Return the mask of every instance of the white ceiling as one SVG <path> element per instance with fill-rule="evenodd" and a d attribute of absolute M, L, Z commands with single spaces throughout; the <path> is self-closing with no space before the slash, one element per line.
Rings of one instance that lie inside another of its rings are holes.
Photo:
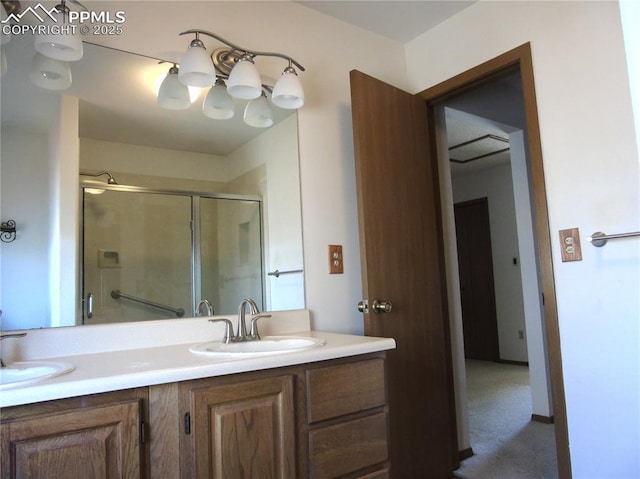
<path fill-rule="evenodd" d="M 298 3 L 348 23 L 403 43 L 410 41 L 474 3 L 476 1 L 448 0 L 416 0 L 370 1 L 314 0 L 310 1 L 300 0 Z"/>
<path fill-rule="evenodd" d="M 509 151 L 498 152 L 507 148 L 509 144 L 486 136 L 491 135 L 500 138 L 508 138 L 510 128 L 502 126 L 494 120 L 498 118 L 516 127 L 524 127 L 517 113 L 522 113 L 519 77 L 510 76 L 491 83 L 450 101 L 446 117 L 447 140 L 451 159 L 473 159 L 462 163 L 451 161 L 452 176 L 472 174 L 478 171 L 503 165 L 511 160 Z M 343 21 L 400 42 L 406 43 L 470 6 L 476 1 L 397 0 L 388 1 L 296 0 L 300 4 Z M 455 147 L 468 142 L 473 142 L 462 148 Z"/>

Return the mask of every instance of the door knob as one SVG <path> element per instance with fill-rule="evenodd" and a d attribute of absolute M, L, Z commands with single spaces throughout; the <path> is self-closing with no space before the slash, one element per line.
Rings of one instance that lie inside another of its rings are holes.
<path fill-rule="evenodd" d="M 373 311 L 378 314 L 391 312 L 392 308 L 392 303 L 389 301 L 382 301 L 375 299 L 372 305 L 372 307 Z"/>
<path fill-rule="evenodd" d="M 362 313 L 368 313 L 368 301 L 366 300 L 361 300 L 363 301 L 359 301 L 357 307 L 358 311 Z"/>

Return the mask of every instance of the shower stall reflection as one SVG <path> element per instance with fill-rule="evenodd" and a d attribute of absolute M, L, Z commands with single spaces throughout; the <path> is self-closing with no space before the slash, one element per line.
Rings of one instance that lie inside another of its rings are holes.
<path fill-rule="evenodd" d="M 228 195 L 221 196 L 120 186 L 111 186 L 101 194 L 91 194 L 83 187 L 83 228 L 82 275 L 83 323 L 90 324 L 172 318 L 195 315 L 197 303 L 206 298 L 212 305 L 215 314 L 234 314 L 241 299 L 250 295 L 264 309 L 261 202 L 256 198 Z"/>

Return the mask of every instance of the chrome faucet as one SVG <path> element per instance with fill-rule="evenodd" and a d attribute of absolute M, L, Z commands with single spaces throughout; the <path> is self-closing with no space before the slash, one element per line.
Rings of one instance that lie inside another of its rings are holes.
<path fill-rule="evenodd" d="M 257 305 L 253 299 L 249 298 L 244 298 L 240 304 L 238 312 L 238 318 L 236 334 L 234 335 L 232 322 L 228 319 L 224 318 L 209 319 L 210 322 L 225 322 L 225 332 L 222 341 L 224 343 L 260 340 L 257 323 L 258 319 L 263 318 L 271 317 L 271 314 L 261 314 Z M 251 321 L 249 334 L 247 333 L 246 322 L 246 306 L 250 306 Z"/>
<path fill-rule="evenodd" d="M 206 316 L 213 316 L 214 312 L 214 310 L 212 304 L 206 299 L 202 299 L 198 304 L 196 310 L 196 316 L 203 316 L 202 311 L 203 307 L 205 308 Z"/>
<path fill-rule="evenodd" d="M 259 314 L 259 309 L 257 305 L 253 299 L 249 298 L 246 298 L 241 301 L 238 311 L 238 317 L 236 341 L 245 341 L 259 338 L 250 338 L 247 333 L 245 316 L 246 312 L 246 306 L 249 305 L 250 309 L 250 314 L 254 316 Z"/>
<path fill-rule="evenodd" d="M 8 334 L 4 334 L 0 335 L 0 341 L 10 338 L 19 338 L 24 337 L 28 334 L 26 333 L 6 333 Z M 4 368 L 6 366 L 2 359 L 0 357 L 0 367 Z"/>

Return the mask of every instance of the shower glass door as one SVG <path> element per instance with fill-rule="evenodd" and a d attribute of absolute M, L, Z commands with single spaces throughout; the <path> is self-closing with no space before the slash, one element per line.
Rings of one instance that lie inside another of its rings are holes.
<path fill-rule="evenodd" d="M 211 197 L 206 194 L 185 193 L 174 191 L 155 191 L 144 188 L 116 186 L 102 190 L 102 194 L 90 194 L 85 187 L 83 194 L 83 233 L 82 286 L 83 324 L 91 324 L 150 320 L 194 316 L 198 302 L 206 298 L 212 305 L 215 314 L 235 314 L 242 298 L 252 298 L 264 310 L 261 201 L 238 196 Z"/>
<path fill-rule="evenodd" d="M 191 197 L 164 194 L 105 190 L 100 194 L 89 194 L 85 188 L 83 202 L 84 227 L 83 232 L 83 324 L 162 319 L 171 317 L 192 316 L 192 260 Z"/>
<path fill-rule="evenodd" d="M 261 309 L 264 309 L 262 244 L 261 232 L 262 228 L 260 201 L 253 200 L 201 197 L 199 201 L 200 221 L 201 296 L 213 303 L 216 314 L 228 314 L 236 312 L 239 305 L 243 298 L 253 298 Z"/>

